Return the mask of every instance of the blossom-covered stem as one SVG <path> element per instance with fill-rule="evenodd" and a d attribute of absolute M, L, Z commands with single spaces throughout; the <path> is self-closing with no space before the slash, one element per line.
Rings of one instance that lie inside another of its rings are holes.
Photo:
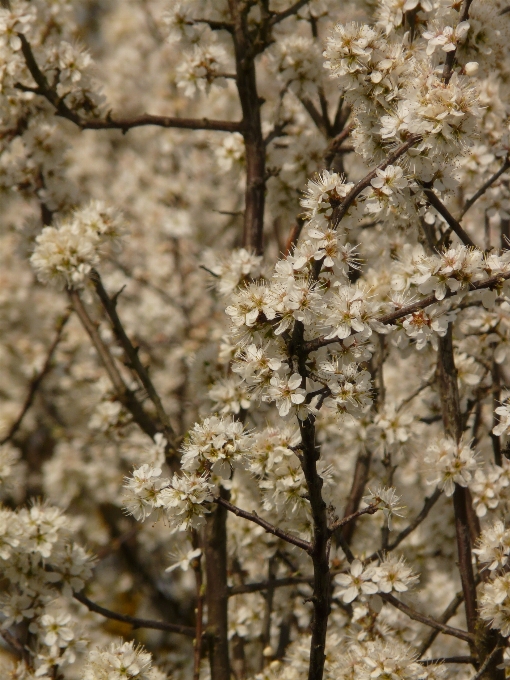
<path fill-rule="evenodd" d="M 109 318 L 116 338 L 125 353 L 131 368 L 140 380 L 155 408 L 162 425 L 165 436 L 169 444 L 171 451 L 175 452 L 175 442 L 176 436 L 160 398 L 150 378 L 147 370 L 143 365 L 139 358 L 138 353 L 127 335 L 118 315 L 116 307 L 117 299 L 110 297 L 104 287 L 99 274 L 96 270 L 92 270 L 90 277 L 94 285 L 97 294 Z"/>
<path fill-rule="evenodd" d="M 499 170 L 485 182 L 475 194 L 469 199 L 465 203 L 462 210 L 460 217 L 462 218 L 464 215 L 474 204 L 499 178 L 505 172 L 510 168 L 510 156 L 507 156 L 503 164 Z"/>
<path fill-rule="evenodd" d="M 230 669 L 228 627 L 228 597 L 227 574 L 227 530 L 226 526 L 227 508 L 218 502 L 215 507 L 207 517 L 204 532 L 204 550 L 206 569 L 206 582 L 207 626 L 211 680 L 230 680 Z M 222 500 L 228 503 L 229 492 L 221 486 L 220 491 Z"/>
<path fill-rule="evenodd" d="M 229 502 L 228 500 L 222 497 L 217 497 L 214 502 L 237 516 L 241 517 L 257 524 L 262 527 L 268 532 L 287 542 L 308 552 L 310 552 L 312 548 L 311 544 L 288 533 L 271 524 L 254 513 L 243 510 Z"/>
<path fill-rule="evenodd" d="M 448 52 L 447 53 L 443 70 L 442 78 L 447 85 L 451 78 L 453 72 L 453 68 L 455 61 L 457 49 Z M 471 5 L 473 0 L 464 0 L 460 12 L 459 23 L 467 20 L 469 15 L 469 9 Z"/>
<path fill-rule="evenodd" d="M 371 182 L 377 175 L 377 170 L 383 170 L 394 163 L 403 155 L 415 144 L 421 140 L 420 134 L 412 134 L 406 141 L 389 154 L 384 161 L 375 168 L 356 184 L 340 205 L 333 211 L 332 221 L 335 226 L 339 224 L 354 201 L 360 194 L 365 189 L 370 186 Z"/>
<path fill-rule="evenodd" d="M 460 575 L 464 596 L 467 626 L 470 633 L 474 634 L 478 617 L 477 610 L 476 587 L 472 563 L 471 543 L 468 516 L 468 500 L 467 489 L 455 483 L 453 498 Z M 456 368 L 454 360 L 453 337 L 452 327 L 449 323 L 446 334 L 439 341 L 437 370 L 444 428 L 447 436 L 459 442 L 462 436 L 462 421 Z M 476 650 L 472 643 L 472 650 L 475 654 Z"/>
<path fill-rule="evenodd" d="M 335 522 L 330 528 L 331 533 L 337 529 L 346 525 L 363 515 L 367 514 L 371 515 L 378 511 L 378 501 L 354 513 Z"/>
<path fill-rule="evenodd" d="M 202 569 L 201 558 L 201 553 L 192 560 L 192 567 L 195 575 L 196 593 L 196 604 L 195 613 L 196 619 L 195 630 L 194 653 L 194 657 L 193 680 L 199 680 L 202 650 L 203 612 L 204 601 Z M 195 529 L 193 532 L 193 547 L 198 549 L 198 535 Z"/>
<path fill-rule="evenodd" d="M 89 610 L 109 619 L 118 621 L 129 624 L 135 629 L 145 628 L 170 632 L 183 635 L 191 638 L 195 637 L 195 629 L 191 627 L 163 621 L 158 621 L 129 616 L 112 611 L 97 604 L 89 599 L 82 592 L 78 592 L 73 595 L 75 599 L 88 608 Z"/>
<path fill-rule="evenodd" d="M 62 338 L 62 334 L 71 314 L 70 308 L 57 320 L 55 337 L 48 350 L 45 361 L 42 368 L 36 376 L 32 379 L 24 402 L 21 411 L 5 436 L 0 442 L 0 446 L 12 439 L 19 429 L 27 412 L 30 408 L 37 392 L 44 378 L 51 370 L 53 358 L 56 350 Z"/>
<path fill-rule="evenodd" d="M 451 214 L 441 201 L 432 190 L 428 188 L 424 188 L 423 190 L 429 202 L 445 220 L 464 245 L 471 247 L 476 247 L 472 240 L 459 223 Z"/>
<path fill-rule="evenodd" d="M 134 420 L 146 434 L 153 438 L 159 431 L 151 417 L 147 414 L 133 392 L 126 385 L 115 363 L 114 359 L 102 339 L 95 324 L 87 313 L 79 294 L 76 290 L 69 290 L 68 293 L 72 306 L 80 320 L 85 330 L 89 336 L 107 372 L 116 394 L 117 399 L 122 403 L 131 414 Z"/>
<path fill-rule="evenodd" d="M 412 619 L 430 627 L 438 631 L 465 641 L 471 645 L 475 639 L 473 634 L 444 624 L 415 610 L 411 607 L 401 601 L 390 593 L 379 593 L 379 596 L 387 602 L 404 613 Z"/>
<path fill-rule="evenodd" d="M 383 324 L 390 324 L 402 318 L 425 308 L 438 302 L 434 292 L 431 294 L 411 304 L 379 317 L 375 320 Z M 468 292 L 487 289 L 494 289 L 510 278 L 510 271 L 508 272 L 500 273 L 483 281 L 479 281 L 471 284 Z M 306 353 L 310 353 L 328 345 L 338 342 L 338 338 L 331 338 L 327 339 L 321 336 L 306 342 L 303 348 Z M 458 295 L 457 291 L 447 290 L 443 299 L 446 299 Z"/>
<path fill-rule="evenodd" d="M 145 114 L 128 119 L 119 118 L 115 119 L 109 115 L 105 120 L 87 120 L 71 110 L 57 93 L 50 85 L 38 65 L 29 42 L 21 32 L 18 36 L 21 41 L 23 55 L 28 68 L 37 85 L 37 89 L 19 85 L 19 89 L 31 91 L 46 98 L 54 107 L 58 115 L 69 120 L 82 129 L 118 129 L 125 133 L 132 128 L 152 125 L 167 128 L 174 128 L 204 130 L 212 130 L 228 132 L 240 132 L 244 129 L 242 122 L 201 119 L 193 119 Z"/>
<path fill-rule="evenodd" d="M 233 27 L 233 36 L 236 64 L 236 83 L 243 115 L 243 128 L 242 132 L 245 144 L 246 174 L 243 244 L 246 248 L 253 250 L 258 254 L 262 254 L 265 199 L 266 167 L 266 147 L 262 131 L 260 110 L 261 104 L 257 89 L 255 59 L 256 54 L 248 25 L 248 16 L 250 5 L 239 0 L 229 0 L 229 6 Z"/>

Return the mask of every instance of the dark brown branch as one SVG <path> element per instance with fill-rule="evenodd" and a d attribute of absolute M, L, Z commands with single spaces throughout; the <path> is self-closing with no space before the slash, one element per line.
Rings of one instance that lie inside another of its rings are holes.
<path fill-rule="evenodd" d="M 201 558 L 201 554 L 193 560 L 191 565 L 195 573 L 196 595 L 196 605 L 195 614 L 196 618 L 195 629 L 195 639 L 193 680 L 200 680 L 200 669 L 202 654 L 202 646 L 201 642 L 203 633 L 203 613 L 204 605 L 203 580 Z M 193 539 L 193 546 L 196 550 L 199 546 L 198 533 L 194 530 L 192 535 Z"/>
<path fill-rule="evenodd" d="M 246 171 L 245 205 L 244 216 L 243 246 L 261 255 L 263 250 L 263 237 L 266 181 L 266 146 L 262 132 L 261 107 L 263 102 L 258 95 L 255 59 L 256 55 L 267 43 L 268 37 L 258 46 L 254 44 L 256 37 L 251 34 L 248 21 L 248 11 L 245 5 L 237 0 L 229 0 L 228 4 L 234 29 L 232 35 L 233 39 L 236 65 L 236 84 L 242 111 L 242 132 L 245 145 Z"/>
<path fill-rule="evenodd" d="M 204 547 L 207 585 L 206 592 L 207 614 L 207 626 L 210 668 L 212 680 L 231 680 L 231 670 L 229 649 L 228 628 L 227 541 L 227 510 L 224 505 L 218 503 L 207 517 L 204 532 Z M 230 492 L 220 486 L 220 494 L 226 503 L 230 497 Z"/>
<path fill-rule="evenodd" d="M 99 357 L 107 372 L 115 391 L 115 396 L 125 407 L 131 414 L 134 420 L 146 434 L 153 438 L 159 431 L 152 419 L 145 411 L 133 392 L 126 385 L 112 356 L 108 348 L 103 341 L 98 331 L 97 325 L 92 321 L 85 308 L 78 292 L 74 290 L 69 290 L 68 293 L 71 303 L 97 352 Z"/>
<path fill-rule="evenodd" d="M 310 553 L 312 547 L 310 543 L 285 532 L 277 527 L 274 526 L 265 520 L 261 518 L 255 513 L 251 513 L 240 508 L 232 504 L 228 501 L 220 497 L 216 497 L 214 500 L 215 503 L 225 508 L 230 512 L 238 516 L 248 520 L 264 528 L 266 532 L 270 533 L 285 541 L 298 547 Z"/>
<path fill-rule="evenodd" d="M 109 296 L 103 285 L 99 274 L 96 270 L 92 270 L 90 278 L 95 288 L 97 294 L 110 320 L 114 333 L 128 360 L 131 368 L 139 378 L 146 391 L 148 396 L 154 405 L 158 416 L 164 429 L 164 433 L 174 453 L 176 450 L 176 436 L 158 393 L 153 384 L 146 369 L 141 362 L 137 351 L 128 337 L 118 315 L 116 307 L 117 300 Z"/>
<path fill-rule="evenodd" d="M 313 580 L 313 576 L 290 576 L 272 580 L 270 584 L 268 580 L 264 581 L 233 586 L 229 588 L 229 596 L 241 594 L 257 592 L 267 590 L 269 587 L 276 588 L 302 584 L 312 584 Z"/>
<path fill-rule="evenodd" d="M 462 218 L 464 215 L 472 206 L 497 180 L 504 172 L 510 168 L 510 156 L 507 156 L 503 164 L 499 170 L 483 184 L 480 188 L 471 198 L 467 200 L 463 207 L 460 217 Z"/>
<path fill-rule="evenodd" d="M 36 394 L 45 376 L 50 372 L 54 355 L 58 345 L 60 343 L 64 329 L 70 317 L 71 310 L 67 310 L 64 314 L 58 321 L 56 327 L 56 334 L 54 339 L 48 350 L 44 364 L 42 368 L 35 378 L 31 382 L 26 397 L 19 415 L 11 426 L 6 436 L 0 442 L 1 446 L 13 438 L 19 429 L 26 414 L 32 405 Z"/>
<path fill-rule="evenodd" d="M 326 167 L 330 168 L 336 155 L 342 150 L 341 147 L 344 142 L 349 136 L 352 131 L 353 127 L 349 126 L 342 130 L 339 134 L 335 136 L 328 146 L 324 154 L 324 160 Z"/>
<path fill-rule="evenodd" d="M 176 128 L 200 130 L 212 130 L 228 132 L 242 132 L 243 128 L 242 122 L 210 120 L 206 118 L 200 119 L 192 119 L 145 114 L 128 119 L 114 119 L 110 115 L 105 119 L 88 120 L 80 116 L 66 105 L 63 99 L 59 97 L 55 89 L 49 84 L 47 79 L 38 66 L 30 44 L 22 33 L 18 33 L 22 46 L 22 52 L 28 69 L 38 88 L 31 88 L 18 84 L 19 89 L 31 91 L 43 97 L 55 108 L 57 115 L 69 120 L 82 129 L 120 129 L 125 133 L 130 129 L 137 127 L 152 125 L 168 128 Z"/>
<path fill-rule="evenodd" d="M 447 635 L 449 635 L 465 641 L 469 643 L 473 643 L 474 636 L 470 633 L 444 624 L 413 609 L 413 608 L 399 600 L 391 594 L 387 593 L 379 593 L 380 597 L 387 602 L 404 613 L 410 618 Z"/>
<path fill-rule="evenodd" d="M 368 480 L 372 456 L 372 451 L 368 448 L 362 447 L 357 456 L 351 487 L 344 512 L 344 519 L 355 514 L 363 497 Z M 341 531 L 337 532 L 335 537 L 348 557 L 346 550 L 352 539 L 355 528 L 355 522 L 345 524 Z"/>
<path fill-rule="evenodd" d="M 193 627 L 159 621 L 150 620 L 121 614 L 107 609 L 93 602 L 81 593 L 73 593 L 75 599 L 87 607 L 91 611 L 97 613 L 106 618 L 128 624 L 132 626 L 136 629 L 141 628 L 160 630 L 178 634 L 193 638 L 195 637 L 195 630 Z"/>
<path fill-rule="evenodd" d="M 445 220 L 464 245 L 475 248 L 476 246 L 472 240 L 460 224 L 451 214 L 440 200 L 430 188 L 423 188 L 423 191 L 429 202 Z"/>

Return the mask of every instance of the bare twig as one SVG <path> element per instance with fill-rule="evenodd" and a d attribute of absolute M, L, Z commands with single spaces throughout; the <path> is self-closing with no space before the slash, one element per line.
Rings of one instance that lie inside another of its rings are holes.
<path fill-rule="evenodd" d="M 379 593 L 380 597 L 390 604 L 404 613 L 412 619 L 419 622 L 447 635 L 452 636 L 470 643 L 474 641 L 474 636 L 470 633 L 444 624 L 415 610 L 392 595 L 388 593 Z"/>
<path fill-rule="evenodd" d="M 177 624 L 145 619 L 121 614 L 107 609 L 95 603 L 81 593 L 73 593 L 75 599 L 87 607 L 91 611 L 97 613 L 106 618 L 122 622 L 131 625 L 134 629 L 143 628 L 166 631 L 182 635 L 193 638 L 195 637 L 195 628 Z"/>
<path fill-rule="evenodd" d="M 423 191 L 429 202 L 445 220 L 464 245 L 475 248 L 476 246 L 472 240 L 457 220 L 454 218 L 441 201 L 430 188 L 425 188 L 424 186 Z"/>
<path fill-rule="evenodd" d="M 118 315 L 116 307 L 116 299 L 109 296 L 103 285 L 99 274 L 96 270 L 92 270 L 90 278 L 94 286 L 100 300 L 110 320 L 115 335 L 120 345 L 124 351 L 132 369 L 139 378 L 146 391 L 148 396 L 153 403 L 164 430 L 165 436 L 170 445 L 171 449 L 175 452 L 176 448 L 176 436 L 158 393 L 153 384 L 146 369 L 141 362 L 137 351 L 128 337 Z"/>
<path fill-rule="evenodd" d="M 504 172 L 510 168 L 510 156 L 507 156 L 503 164 L 499 170 L 487 180 L 473 196 L 465 202 L 460 217 L 461 219 L 464 215 L 472 206 L 497 180 Z"/>
<path fill-rule="evenodd" d="M 133 392 L 126 385 L 112 356 L 108 348 L 103 341 L 98 331 L 97 325 L 93 322 L 84 306 L 79 294 L 76 290 L 69 290 L 68 293 L 71 303 L 97 352 L 99 357 L 107 372 L 115 391 L 116 398 L 122 403 L 131 414 L 134 420 L 146 434 L 153 438 L 159 431 L 151 417 L 145 411 Z"/>
<path fill-rule="evenodd" d="M 248 593 L 258 592 L 266 590 L 270 587 L 273 588 L 277 588 L 301 584 L 311 584 L 313 581 L 313 576 L 290 576 L 268 581 L 264 581 L 233 586 L 229 588 L 229 596 Z"/>
<path fill-rule="evenodd" d="M 232 504 L 228 501 L 220 497 L 216 497 L 214 500 L 215 503 L 225 508 L 230 512 L 238 516 L 257 524 L 266 530 L 265 531 L 274 535 L 281 539 L 302 549 L 309 553 L 311 550 L 311 545 L 310 543 L 292 535 L 274 526 L 265 520 L 261 518 L 255 513 L 251 513 L 240 508 Z"/>
<path fill-rule="evenodd" d="M 497 645 L 487 657 L 477 672 L 473 677 L 472 680 L 480 680 L 484 674 L 490 664 L 499 652 L 504 648 Z"/>
<path fill-rule="evenodd" d="M 452 656 L 454 657 L 449 657 L 430 659 L 420 660 L 417 662 L 424 666 L 438 665 L 446 663 L 447 664 L 469 664 L 474 665 L 476 661 L 473 657 L 469 656 Z"/>
<path fill-rule="evenodd" d="M 392 551 L 424 521 L 433 507 L 441 496 L 442 492 L 437 488 L 430 497 L 426 499 L 423 508 L 413 521 L 397 535 L 395 539 L 387 547 L 387 551 Z"/>
<path fill-rule="evenodd" d="M 273 26 L 289 17 L 294 15 L 302 8 L 310 2 L 310 0 L 297 0 L 296 2 L 287 8 L 287 9 L 273 15 L 270 20 L 270 25 Z"/>
<path fill-rule="evenodd" d="M 45 376 L 50 372 L 54 355 L 58 345 L 62 338 L 63 331 L 71 315 L 71 310 L 67 310 L 61 318 L 57 321 L 55 338 L 49 348 L 42 368 L 31 382 L 21 410 L 18 416 L 10 428 L 6 436 L 0 442 L 1 446 L 12 439 L 19 429 L 26 414 L 30 408 L 34 400 L 36 394 Z"/>
<path fill-rule="evenodd" d="M 338 520 L 331 525 L 330 529 L 330 533 L 332 533 L 336 530 L 347 525 L 348 524 L 361 516 L 367 514 L 371 515 L 376 513 L 379 509 L 379 500 L 365 508 L 357 511 L 343 518 Z"/>

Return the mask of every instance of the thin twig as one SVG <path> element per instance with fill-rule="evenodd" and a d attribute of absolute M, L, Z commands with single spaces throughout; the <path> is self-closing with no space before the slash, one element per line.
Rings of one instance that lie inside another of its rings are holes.
<path fill-rule="evenodd" d="M 404 613 L 412 619 L 443 633 L 471 643 L 473 642 L 474 636 L 467 632 L 447 625 L 442 623 L 415 610 L 392 595 L 388 593 L 379 593 L 379 596 L 387 602 Z"/>
<path fill-rule="evenodd" d="M 240 508 L 232 504 L 228 501 L 220 497 L 215 497 L 214 502 L 224 507 L 230 512 L 238 516 L 257 524 L 266 530 L 265 531 L 274 535 L 306 551 L 306 552 L 310 552 L 311 548 L 311 543 L 287 533 L 263 519 L 259 517 L 256 513 L 251 513 Z"/>
<path fill-rule="evenodd" d="M 173 429 L 168 416 L 163 406 L 161 399 L 150 378 L 148 372 L 141 362 L 137 351 L 127 335 L 118 315 L 116 307 L 116 300 L 111 298 L 108 294 L 103 285 L 99 274 L 96 270 L 92 270 L 90 277 L 100 300 L 110 320 L 114 333 L 128 360 L 132 369 L 139 378 L 155 408 L 164 430 L 164 434 L 172 449 L 175 453 L 176 448 L 175 443 L 176 439 L 176 435 Z"/>
<path fill-rule="evenodd" d="M 441 201 L 432 190 L 433 189 L 423 187 L 423 191 L 429 202 L 445 220 L 464 245 L 475 248 L 475 244 L 460 224 L 451 214 Z"/>
<path fill-rule="evenodd" d="M 445 624 L 456 612 L 458 608 L 462 603 L 464 599 L 462 591 L 459 591 L 446 608 L 441 616 L 437 620 L 441 623 Z M 424 640 L 420 648 L 418 653 L 420 657 L 428 650 L 433 643 L 439 633 L 439 630 L 433 630 Z"/>
<path fill-rule="evenodd" d="M 0 442 L 1 446 L 12 439 L 19 429 L 26 414 L 30 408 L 34 400 L 36 394 L 45 376 L 50 372 L 54 355 L 58 345 L 62 338 L 63 331 L 71 315 L 71 311 L 69 308 L 58 321 L 56 327 L 56 334 L 54 339 L 48 350 L 44 364 L 42 368 L 35 378 L 31 381 L 28 392 L 21 410 L 18 416 L 10 428 L 6 436 Z"/>
<path fill-rule="evenodd" d="M 270 587 L 273 588 L 277 588 L 301 584 L 311 584 L 313 581 L 313 576 L 289 576 L 275 579 L 270 582 L 266 580 L 258 582 L 244 584 L 233 586 L 229 588 L 229 596 L 241 594 L 257 592 L 266 590 Z"/>
<path fill-rule="evenodd" d="M 426 499 L 423 508 L 414 520 L 404 529 L 397 535 L 393 542 L 387 546 L 387 551 L 392 551 L 424 521 L 433 507 L 442 495 L 442 491 L 437 488 L 430 497 Z"/>
<path fill-rule="evenodd" d="M 302 8 L 310 2 L 310 0 L 297 0 L 295 3 L 285 10 L 275 14 L 273 16 L 270 20 L 270 25 L 273 26 L 291 16 L 295 14 Z"/>
<path fill-rule="evenodd" d="M 479 680 L 484 674 L 489 665 L 498 652 L 504 648 L 497 645 L 487 657 L 480 668 L 471 680 Z"/>
<path fill-rule="evenodd" d="M 115 391 L 115 396 L 126 408 L 131 414 L 134 420 L 146 434 L 153 438 L 159 431 L 151 417 L 145 411 L 133 392 L 127 387 L 111 354 L 108 348 L 102 339 L 98 331 L 97 325 L 93 322 L 84 306 L 79 294 L 76 290 L 68 290 L 68 294 L 72 305 L 97 352 L 99 357 L 105 368 Z"/>
<path fill-rule="evenodd" d="M 332 533 L 336 530 L 348 524 L 363 515 L 368 514 L 372 515 L 376 513 L 380 509 L 378 506 L 380 501 L 378 501 L 365 508 L 357 511 L 345 517 L 334 522 L 330 527 L 330 533 Z"/>
<path fill-rule="evenodd" d="M 499 170 L 483 184 L 480 188 L 471 198 L 466 201 L 464 205 L 460 216 L 461 219 L 464 215 L 472 206 L 491 186 L 506 170 L 510 168 L 510 156 L 507 156 L 503 164 Z"/>
<path fill-rule="evenodd" d="M 421 665 L 426 666 L 445 664 L 469 664 L 474 665 L 475 661 L 474 657 L 468 656 L 454 656 L 452 657 L 448 657 L 431 659 L 419 660 L 418 661 Z"/>
<path fill-rule="evenodd" d="M 195 637 L 195 628 L 187 626 L 159 621 L 145 619 L 121 614 L 107 609 L 95 603 L 81 593 L 73 593 L 75 599 L 87 607 L 91 611 L 99 614 L 106 618 L 122 622 L 131 625 L 134 629 L 143 628 L 166 631 L 179 634 L 193 638 Z"/>

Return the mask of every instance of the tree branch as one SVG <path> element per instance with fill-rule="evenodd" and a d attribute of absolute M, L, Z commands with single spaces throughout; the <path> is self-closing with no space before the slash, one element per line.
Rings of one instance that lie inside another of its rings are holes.
<path fill-rule="evenodd" d="M 285 10 L 275 14 L 271 18 L 269 23 L 271 27 L 295 14 L 302 8 L 310 2 L 310 0 L 297 0 L 296 2 Z"/>
<path fill-rule="evenodd" d="M 32 379 L 26 397 L 19 415 L 11 426 L 6 436 L 0 442 L 0 446 L 11 440 L 19 429 L 26 414 L 30 408 L 34 400 L 36 394 L 45 376 L 50 372 L 54 355 L 58 345 L 62 338 L 63 331 L 71 315 L 71 311 L 69 308 L 58 321 L 56 327 L 56 334 L 54 339 L 48 350 L 44 364 L 42 368 L 35 378 Z"/>
<path fill-rule="evenodd" d="M 407 615 L 411 619 L 419 622 L 447 635 L 449 635 L 465 641 L 469 643 L 473 643 L 474 637 L 471 633 L 452 627 L 442 623 L 415 610 L 398 599 L 389 593 L 378 593 L 381 598 Z"/>
<path fill-rule="evenodd" d="M 367 514 L 372 515 L 376 513 L 380 508 L 378 506 L 380 502 L 376 502 L 363 509 L 357 511 L 345 517 L 334 522 L 329 529 L 331 533 L 355 520 L 361 516 Z"/>
<path fill-rule="evenodd" d="M 117 313 L 116 304 L 116 299 L 110 298 L 102 283 L 101 277 L 96 270 L 92 270 L 90 277 L 100 300 L 110 320 L 115 335 L 120 345 L 124 351 L 132 369 L 139 378 L 149 397 L 153 403 L 164 430 L 164 434 L 173 452 L 176 453 L 176 436 L 158 393 L 153 384 L 146 369 L 141 362 L 137 351 L 128 337 Z"/>
<path fill-rule="evenodd" d="M 416 302 L 374 319 L 383 324 L 390 324 L 397 320 L 426 308 L 431 305 L 438 302 L 434 293 L 432 293 Z M 470 284 L 470 288 L 467 292 L 472 292 L 485 289 L 494 289 L 510 278 L 510 271 L 494 275 L 484 281 L 480 281 Z M 327 339 L 323 337 L 319 337 L 305 343 L 304 348 L 307 353 L 313 352 L 322 347 L 339 341 L 338 338 Z M 444 299 L 447 299 L 460 293 L 456 291 L 447 290 Z M 467 291 L 460 291 L 462 294 Z"/>
<path fill-rule="evenodd" d="M 266 532 L 270 533 L 285 541 L 310 553 L 312 547 L 310 543 L 285 532 L 277 527 L 274 526 L 265 520 L 261 518 L 255 513 L 251 513 L 240 508 L 232 504 L 228 501 L 220 497 L 216 497 L 214 500 L 215 503 L 225 508 L 230 512 L 238 516 L 248 520 L 264 528 Z"/>
<path fill-rule="evenodd" d="M 141 429 L 153 439 L 159 431 L 152 419 L 145 411 L 133 392 L 127 387 L 108 348 L 103 341 L 98 331 L 97 327 L 88 314 L 84 306 L 79 294 L 76 290 L 68 290 L 68 294 L 72 305 L 78 316 L 85 330 L 89 336 L 107 372 L 115 391 L 116 398 L 122 403 L 131 414 L 135 422 L 139 425 Z"/>
<path fill-rule="evenodd" d="M 504 172 L 510 168 L 510 155 L 507 155 L 506 159 L 500 169 L 481 186 L 479 190 L 469 199 L 465 202 L 460 217 L 461 219 L 465 214 L 472 206 L 497 180 Z"/>
<path fill-rule="evenodd" d="M 18 84 L 19 89 L 31 91 L 43 97 L 55 108 L 57 115 L 69 120 L 82 129 L 120 129 L 125 133 L 130 129 L 137 127 L 152 125 L 168 128 L 177 128 L 201 130 L 214 130 L 228 132 L 242 132 L 243 126 L 242 122 L 210 120 L 206 118 L 200 119 L 192 119 L 145 114 L 129 119 L 113 119 L 110 115 L 105 119 L 87 120 L 69 108 L 49 83 L 46 77 L 39 68 L 30 44 L 23 33 L 18 33 L 22 46 L 22 52 L 28 69 L 37 85 L 37 88 L 31 88 Z"/>
<path fill-rule="evenodd" d="M 451 214 L 436 195 L 430 188 L 422 187 L 425 194 L 429 202 L 445 220 L 464 245 L 475 248 L 475 244 L 460 224 Z"/>
<path fill-rule="evenodd" d="M 134 629 L 143 628 L 159 630 L 180 634 L 191 638 L 195 638 L 195 630 L 193 627 L 159 621 L 145 619 L 121 614 L 107 609 L 95 603 L 82 594 L 74 592 L 73 597 L 84 605 L 91 611 L 97 613 L 106 618 L 131 625 Z"/>

